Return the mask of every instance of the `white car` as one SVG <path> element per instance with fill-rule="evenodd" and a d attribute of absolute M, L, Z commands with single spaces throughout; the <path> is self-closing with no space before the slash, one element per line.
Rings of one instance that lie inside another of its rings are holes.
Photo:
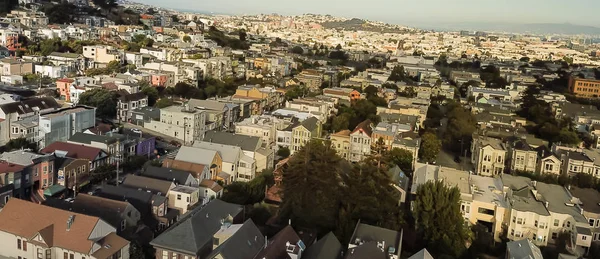
<path fill-rule="evenodd" d="M 131 129 L 132 132 L 137 134 L 141 134 L 143 132 L 141 130 L 137 129 L 133 128 L 135 129 Z"/>

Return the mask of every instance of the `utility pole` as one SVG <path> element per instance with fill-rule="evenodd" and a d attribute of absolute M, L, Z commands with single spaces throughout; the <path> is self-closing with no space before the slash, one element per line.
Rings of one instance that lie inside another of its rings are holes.
<path fill-rule="evenodd" d="M 116 186 L 120 185 L 119 184 L 119 170 L 120 156 L 120 141 L 121 140 L 117 139 L 117 143 L 116 149 L 117 149 L 115 153 L 116 157 Z"/>

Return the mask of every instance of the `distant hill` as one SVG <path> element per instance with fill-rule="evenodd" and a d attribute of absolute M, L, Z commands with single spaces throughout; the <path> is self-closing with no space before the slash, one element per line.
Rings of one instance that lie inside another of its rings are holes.
<path fill-rule="evenodd" d="M 375 25 L 364 20 L 356 18 L 342 21 L 329 22 L 325 22 L 321 24 L 324 28 L 331 29 L 338 29 L 350 31 L 367 31 L 387 33 L 395 33 L 402 32 L 401 29 L 385 27 L 381 26 Z"/>
<path fill-rule="evenodd" d="M 449 24 L 424 26 L 428 28 L 439 30 L 455 30 L 453 31 L 462 30 L 480 31 L 501 32 L 522 33 L 543 34 L 557 34 L 574 35 L 578 34 L 595 35 L 600 35 L 600 28 L 598 27 L 565 23 L 561 24 L 555 23 L 540 23 L 522 24 L 500 23 L 447 23 Z"/>

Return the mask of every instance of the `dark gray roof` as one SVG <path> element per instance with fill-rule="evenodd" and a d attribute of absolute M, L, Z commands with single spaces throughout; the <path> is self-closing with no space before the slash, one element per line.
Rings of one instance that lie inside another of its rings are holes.
<path fill-rule="evenodd" d="M 148 177 L 161 180 L 171 181 L 177 184 L 185 184 L 189 177 L 193 177 L 192 173 L 187 171 L 179 170 L 171 168 L 167 168 L 151 166 L 149 166 L 142 172 L 142 176 Z"/>
<path fill-rule="evenodd" d="M 133 206 L 140 212 L 142 219 L 147 226 L 153 229 L 157 223 L 158 224 L 152 212 L 152 207 L 153 195 L 147 192 L 129 188 L 123 186 L 103 185 L 98 195 L 98 196 L 110 199 L 129 202 Z"/>
<path fill-rule="evenodd" d="M 288 258 L 288 253 L 291 253 L 297 255 L 301 253 L 298 243 L 301 242 L 301 239 L 293 228 L 289 225 L 288 225 L 280 231 L 274 236 L 268 240 L 266 247 L 255 257 L 258 258 Z M 288 243 L 294 246 L 292 252 L 288 252 L 286 245 Z"/>
<path fill-rule="evenodd" d="M 141 114 L 146 117 L 150 119 L 154 119 L 159 120 L 160 118 L 160 109 L 152 107 L 144 107 L 142 108 L 138 108 L 132 111 L 132 113 L 139 114 Z"/>
<path fill-rule="evenodd" d="M 304 127 L 311 132 L 315 130 L 318 126 L 318 122 L 317 118 L 313 117 L 309 117 L 311 118 L 306 119 L 299 124 Z"/>
<path fill-rule="evenodd" d="M 188 214 L 188 216 L 182 219 L 176 224 L 172 226 L 152 241 L 151 245 L 162 248 L 184 253 L 197 255 L 200 251 L 208 242 L 212 242 L 213 235 L 221 228 L 221 221 L 229 216 L 236 217 L 242 210 L 242 206 L 234 204 L 227 203 L 216 198 L 203 207 L 198 207 Z"/>
<path fill-rule="evenodd" d="M 143 92 L 139 92 L 137 93 L 129 94 L 119 97 L 119 100 L 123 102 L 138 101 L 147 98 L 146 94 L 143 93 Z"/>
<path fill-rule="evenodd" d="M 50 108 L 56 109 L 60 108 L 60 106 L 53 97 L 46 97 L 36 98 L 38 97 L 29 99 L 0 105 L 0 108 L 5 114 L 14 113 L 22 114 L 34 112 L 34 107 L 41 109 L 39 110 L 52 109 Z"/>
<path fill-rule="evenodd" d="M 341 258 L 341 251 L 342 247 L 341 244 L 333 233 L 331 231 L 320 239 L 314 244 L 308 247 L 304 254 L 302 256 L 303 259 L 337 259 Z"/>
<path fill-rule="evenodd" d="M 526 140 L 519 140 L 514 143 L 514 148 L 518 150 L 527 151 L 531 151 L 533 150 L 529 145 Z"/>
<path fill-rule="evenodd" d="M 374 259 L 388 259 L 387 251 L 383 251 L 377 247 L 377 242 L 373 241 L 369 241 L 357 247 L 349 249 L 346 255 L 345 259 L 367 259 L 365 258 Z"/>
<path fill-rule="evenodd" d="M 579 204 L 583 209 L 584 211 L 592 213 L 600 214 L 600 194 L 597 190 L 590 188 L 581 188 L 573 186 L 570 189 L 570 193 L 581 201 L 581 204 Z"/>
<path fill-rule="evenodd" d="M 255 258 L 256 254 L 261 251 L 265 243 L 265 238 L 251 219 L 248 219 L 233 235 L 222 244 L 212 251 L 212 252 L 207 258 L 239 259 L 251 259 Z"/>
<path fill-rule="evenodd" d="M 527 258 L 536 259 L 542 259 L 543 257 L 541 252 L 539 248 L 532 243 L 529 239 L 525 239 L 517 241 L 512 241 L 507 243 L 507 253 L 511 256 L 506 258 L 515 259 Z"/>
<path fill-rule="evenodd" d="M 217 131 L 207 131 L 202 141 L 216 143 L 225 145 L 238 146 L 245 151 L 255 151 L 259 149 L 261 145 L 260 144 L 260 138 L 252 136 L 248 136 L 232 133 Z"/>
<path fill-rule="evenodd" d="M 394 254 L 398 254 L 401 250 L 402 233 L 400 232 L 370 225 L 361 223 L 359 221 L 349 242 L 358 246 L 348 250 L 347 256 L 348 255 L 352 254 L 353 250 L 356 253 L 369 252 L 365 255 L 372 255 L 368 258 L 376 258 L 380 254 L 385 256 L 381 258 L 385 258 L 389 250 L 394 249 Z M 372 243 L 377 248 L 377 242 L 385 242 L 383 249 L 377 249 L 375 250 L 371 249 Z M 353 258 L 367 258 L 365 257 L 350 257 Z M 361 247 L 365 246 L 365 248 Z"/>
<path fill-rule="evenodd" d="M 124 186 L 136 189 L 140 189 L 144 191 L 149 191 L 153 193 L 153 194 L 166 195 L 171 188 L 172 185 L 175 185 L 170 181 L 161 180 L 157 179 L 148 177 L 133 175 L 133 174 L 126 177 L 123 182 L 123 186 Z"/>

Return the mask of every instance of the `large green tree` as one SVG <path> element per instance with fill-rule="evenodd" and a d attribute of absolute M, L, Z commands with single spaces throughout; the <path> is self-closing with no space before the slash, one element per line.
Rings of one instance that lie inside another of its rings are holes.
<path fill-rule="evenodd" d="M 392 149 L 384 154 L 384 158 L 387 163 L 388 163 L 391 168 L 395 165 L 399 166 L 402 171 L 406 173 L 412 171 L 413 156 L 412 152 L 409 151 L 405 149 L 395 148 Z"/>
<path fill-rule="evenodd" d="M 94 88 L 94 89 L 87 91 L 80 95 L 78 104 L 96 107 L 96 113 L 98 117 L 108 118 L 112 118 L 116 117 L 117 109 L 116 109 L 118 97 L 116 93 L 102 88 Z"/>
<path fill-rule="evenodd" d="M 459 150 L 462 145 L 463 148 L 469 146 L 472 139 L 472 135 L 476 130 L 476 125 L 477 121 L 472 113 L 464 108 L 458 103 L 452 102 L 445 106 L 448 111 L 447 115 L 448 123 L 444 138 L 444 144 L 451 149 L 455 151 L 462 152 L 462 150 Z"/>
<path fill-rule="evenodd" d="M 471 237 L 470 230 L 465 226 L 463 218 L 460 211 L 460 190 L 456 187 L 450 187 L 440 181 L 430 181 L 418 187 L 416 197 L 414 204 L 414 213 L 413 215 L 416 220 L 416 227 L 418 232 L 426 243 L 426 248 L 434 253 L 448 255 L 458 259 L 465 252 L 466 248 L 465 243 L 469 241 Z"/>
<path fill-rule="evenodd" d="M 430 163 L 435 161 L 441 149 L 442 144 L 441 142 L 435 134 L 431 132 L 426 132 L 426 133 L 422 135 L 421 140 L 422 139 L 420 150 L 420 155 L 423 160 Z"/>
<path fill-rule="evenodd" d="M 331 145 L 318 140 L 313 140 L 305 145 L 300 151 L 296 152 L 289 161 L 288 166 L 283 172 L 283 200 L 281 206 L 281 210 L 283 215 L 289 218 L 298 225 L 302 226 L 315 228 L 322 232 L 330 231 L 335 229 L 337 214 L 339 207 L 341 183 L 340 182 L 342 171 L 339 165 L 343 162 Z"/>
<path fill-rule="evenodd" d="M 151 86 L 144 86 L 141 91 L 142 92 L 148 96 L 148 106 L 154 106 L 157 101 L 159 97 L 159 93 L 157 89 L 155 87 Z"/>
<path fill-rule="evenodd" d="M 406 75 L 405 74 L 404 67 L 402 66 L 395 66 L 392 71 L 388 79 L 388 81 L 392 81 L 396 82 L 404 80 Z"/>

